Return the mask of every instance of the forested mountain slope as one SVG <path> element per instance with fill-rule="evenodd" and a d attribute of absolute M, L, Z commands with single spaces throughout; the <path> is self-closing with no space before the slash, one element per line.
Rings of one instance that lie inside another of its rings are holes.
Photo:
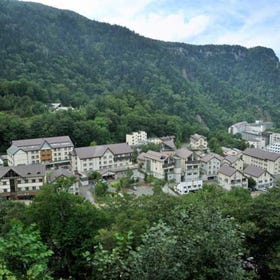
<path fill-rule="evenodd" d="M 72 12 L 47 7 L 40 4 L 5 0 L 0 0 L 0 104 L 0 110 L 14 112 L 28 116 L 43 112 L 42 104 L 59 101 L 66 105 L 79 107 L 104 96 L 110 96 L 122 99 L 124 94 L 129 110 L 135 110 L 136 101 L 153 112 L 159 112 L 164 115 L 178 117 L 182 123 L 197 127 L 214 128 L 222 128 L 233 122 L 241 120 L 253 120 L 257 118 L 271 119 L 279 123 L 280 112 L 278 109 L 280 85 L 280 75 L 279 60 L 271 49 L 260 47 L 248 49 L 240 46 L 214 45 L 196 46 L 187 44 L 163 42 L 142 37 L 125 28 L 111 25 L 90 20 Z M 36 106 L 32 105 L 32 109 L 26 110 L 36 101 Z M 129 102 L 130 97 L 134 100 Z"/>

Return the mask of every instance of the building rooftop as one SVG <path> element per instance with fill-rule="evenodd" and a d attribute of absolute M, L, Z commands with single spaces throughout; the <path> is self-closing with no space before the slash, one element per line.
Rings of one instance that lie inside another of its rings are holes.
<path fill-rule="evenodd" d="M 187 149 L 182 148 L 180 149 L 179 149 L 175 151 L 175 155 L 181 158 L 186 159 L 190 157 L 193 153 L 193 152 Z"/>
<path fill-rule="evenodd" d="M 250 165 L 246 167 L 243 172 L 244 172 L 244 174 L 254 177 L 258 178 L 259 177 L 266 172 L 263 168 L 255 166 Z"/>
<path fill-rule="evenodd" d="M 218 173 L 220 173 L 227 176 L 231 177 L 233 175 L 237 172 L 239 172 L 239 171 L 232 167 L 225 165 L 221 167 Z"/>
<path fill-rule="evenodd" d="M 214 153 L 211 154 L 208 154 L 201 158 L 201 161 L 206 163 L 213 159 L 214 158 L 218 159 L 220 161 L 224 160 L 222 159 L 224 158 L 219 155 Z"/>
<path fill-rule="evenodd" d="M 46 168 L 45 165 L 39 164 L 34 164 L 30 165 L 23 165 L 7 167 L 0 167 L 0 178 L 1 178 L 10 171 L 12 171 L 19 175 L 19 176 L 24 178 L 33 177 L 40 177 L 44 176 L 46 172 Z"/>
<path fill-rule="evenodd" d="M 132 153 L 132 150 L 130 146 L 126 143 L 118 143 L 116 144 L 112 144 L 95 146 L 91 146 L 85 147 L 75 148 L 73 152 L 75 154 L 81 159 L 100 157 L 109 149 L 114 155 Z"/>
<path fill-rule="evenodd" d="M 280 159 L 280 154 L 272 152 L 270 152 L 258 149 L 252 148 L 248 148 L 242 153 L 245 155 L 246 155 L 260 159 L 265 160 L 276 161 L 279 157 Z"/>

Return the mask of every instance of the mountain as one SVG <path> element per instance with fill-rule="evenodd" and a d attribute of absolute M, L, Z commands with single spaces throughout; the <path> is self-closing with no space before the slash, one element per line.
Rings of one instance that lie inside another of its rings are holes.
<path fill-rule="evenodd" d="M 0 0 L 0 104 L 0 110 L 15 112 L 14 103 L 24 110 L 31 101 L 39 105 L 60 100 L 65 105 L 82 106 L 99 98 L 110 95 L 122 98 L 122 93 L 128 93 L 138 100 L 151 104 L 152 111 L 159 111 L 164 115 L 177 117 L 184 123 L 208 129 L 224 128 L 233 122 L 244 120 L 251 121 L 258 118 L 275 121 L 279 126 L 280 114 L 279 108 L 280 74 L 279 60 L 271 48 L 257 47 L 248 49 L 237 45 L 211 45 L 197 46 L 188 44 L 164 42 L 143 37 L 123 27 L 92 21 L 73 12 L 48 7 L 40 4 L 8 0 Z M 32 109 L 32 114 L 37 114 L 36 110 Z"/>

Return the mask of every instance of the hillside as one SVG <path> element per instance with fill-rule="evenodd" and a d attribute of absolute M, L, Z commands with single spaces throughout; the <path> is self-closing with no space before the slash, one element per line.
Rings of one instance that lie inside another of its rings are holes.
<path fill-rule="evenodd" d="M 47 7 L 40 4 L 5 0 L 0 0 L 0 104 L 0 110 L 25 117 L 41 114 L 44 110 L 43 104 L 60 101 L 65 105 L 71 105 L 75 107 L 83 106 L 89 103 L 97 104 L 102 102 L 104 111 L 107 107 L 120 117 L 126 118 L 129 112 L 136 111 L 136 102 L 148 111 L 150 116 L 155 112 L 163 116 L 172 116 L 172 123 L 182 123 L 185 127 L 169 132 L 181 134 L 181 138 L 188 134 L 186 130 L 198 128 L 205 129 L 223 128 L 235 121 L 244 120 L 250 121 L 258 118 L 271 119 L 279 125 L 280 114 L 277 104 L 279 104 L 280 78 L 279 60 L 271 49 L 260 47 L 248 49 L 240 46 L 216 45 L 197 46 L 180 43 L 172 43 L 153 40 L 138 35 L 125 28 L 90 20 L 72 12 Z M 111 137 L 110 141 L 121 139 L 126 131 L 139 128 L 149 130 L 146 119 L 139 124 L 119 123 L 122 127 L 123 133 L 116 137 Z M 114 108 L 101 98 L 109 96 L 125 102 L 128 108 L 121 115 Z M 162 128 L 164 134 L 168 129 Z"/>

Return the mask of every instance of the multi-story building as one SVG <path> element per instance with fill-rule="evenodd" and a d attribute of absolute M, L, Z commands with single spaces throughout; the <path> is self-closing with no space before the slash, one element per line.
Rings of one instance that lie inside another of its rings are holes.
<path fill-rule="evenodd" d="M 256 184 L 255 188 L 258 190 L 263 191 L 273 187 L 275 183 L 275 179 L 273 175 L 271 174 L 266 170 L 260 167 L 250 165 L 246 167 L 243 172 L 245 176 L 249 178 L 250 177 L 255 180 Z"/>
<path fill-rule="evenodd" d="M 269 136 L 269 144 L 280 143 L 280 133 L 271 133 Z"/>
<path fill-rule="evenodd" d="M 270 144 L 264 148 L 266 149 L 264 150 L 275 153 L 280 153 L 280 142 L 275 142 L 271 144 Z"/>
<path fill-rule="evenodd" d="M 174 172 L 175 162 L 173 158 L 172 157 L 165 154 L 153 151 L 149 151 L 146 153 L 141 153 L 138 157 L 138 162 L 140 170 L 149 175 L 151 175 L 159 179 L 171 180 L 174 179 Z"/>
<path fill-rule="evenodd" d="M 208 146 L 207 138 L 204 136 L 197 134 L 195 134 L 190 137 L 190 148 L 193 150 L 206 151 Z"/>
<path fill-rule="evenodd" d="M 40 138 L 32 139 L 18 140 L 12 141 L 12 144 L 7 151 L 7 155 L 8 165 L 10 166 L 25 165 L 38 163 L 51 164 L 64 164 L 70 162 L 70 154 L 73 150 L 74 146 L 69 136 L 61 136 L 57 137 Z"/>
<path fill-rule="evenodd" d="M 113 170 L 116 169 L 126 169 L 132 166 L 132 150 L 130 146 L 126 143 L 118 143 L 116 144 L 103 145 L 75 148 L 71 155 L 71 162 L 72 170 L 76 172 L 81 174 L 85 174 L 94 171 L 103 171 L 107 169 Z"/>
<path fill-rule="evenodd" d="M 266 151 L 252 148 L 247 148 L 243 153 L 242 158 L 244 162 L 244 165 L 251 165 L 255 166 L 260 167 L 266 170 L 274 176 L 280 175 L 280 154 Z"/>
<path fill-rule="evenodd" d="M 17 198 L 34 196 L 45 182 L 46 169 L 44 165 L 40 164 L 34 164 L 32 165 L 27 165 L 7 167 L 0 167 L 0 196 L 12 199 L 16 199 Z"/>
<path fill-rule="evenodd" d="M 246 130 L 246 128 L 248 124 L 248 122 L 244 121 L 242 122 L 236 123 L 232 125 L 228 128 L 228 133 L 230 134 L 234 134 L 241 133 Z"/>
<path fill-rule="evenodd" d="M 194 180 L 192 180 L 180 183 L 175 186 L 175 190 L 180 194 L 185 194 L 191 192 L 196 191 L 202 188 L 203 184 L 202 180 L 198 179 Z"/>
<path fill-rule="evenodd" d="M 126 134 L 126 143 L 130 146 L 137 146 L 143 144 L 145 144 L 147 141 L 147 133 L 144 131 L 140 131 L 138 132 L 134 132 L 131 134 Z"/>
<path fill-rule="evenodd" d="M 218 172 L 218 184 L 224 188 L 228 190 L 230 190 L 235 187 L 239 187 L 248 188 L 248 180 L 242 173 L 242 172 L 230 166 L 225 165 L 223 166 L 222 166 Z"/>
<path fill-rule="evenodd" d="M 216 180 L 218 172 L 222 164 L 223 159 L 220 155 L 213 153 L 212 154 L 208 154 L 205 156 L 201 158 L 201 176 L 204 181 L 211 180 Z"/>
<path fill-rule="evenodd" d="M 222 164 L 223 165 L 227 165 L 232 167 L 238 170 L 242 171 L 244 166 L 243 161 L 240 156 L 227 156 L 223 159 Z"/>
<path fill-rule="evenodd" d="M 178 158 L 180 160 L 181 172 L 181 178 L 180 182 L 183 181 L 190 181 L 194 180 L 199 179 L 200 175 L 200 161 L 196 160 L 193 152 L 183 148 L 175 151 L 174 159 Z"/>

